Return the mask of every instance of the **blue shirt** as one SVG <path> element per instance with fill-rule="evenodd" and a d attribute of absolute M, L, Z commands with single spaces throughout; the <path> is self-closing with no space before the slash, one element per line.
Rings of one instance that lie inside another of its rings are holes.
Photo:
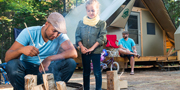
<path fill-rule="evenodd" d="M 118 46 L 121 45 L 125 48 L 131 51 L 133 51 L 132 48 L 134 45 L 135 47 L 135 43 L 133 39 L 129 38 L 128 39 L 127 41 L 123 38 L 119 40 Z"/>
<path fill-rule="evenodd" d="M 16 40 L 18 42 L 24 46 L 33 46 L 33 43 L 32 42 L 29 34 L 28 31 L 29 30 L 29 31 L 34 42 L 36 48 L 39 49 L 39 55 L 42 62 L 46 57 L 57 54 L 58 51 L 61 44 L 65 41 L 69 39 L 67 35 L 66 34 L 62 34 L 58 36 L 58 37 L 53 40 L 48 40 L 48 42 L 44 42 L 44 40 L 43 40 L 41 32 L 42 26 L 35 26 L 31 27 L 28 27 L 28 29 L 24 29 L 18 36 Z M 38 56 L 32 56 L 34 57 L 27 56 L 23 54 L 22 54 L 20 58 L 20 60 L 21 60 L 29 62 L 36 64 L 40 64 L 40 62 Z"/>

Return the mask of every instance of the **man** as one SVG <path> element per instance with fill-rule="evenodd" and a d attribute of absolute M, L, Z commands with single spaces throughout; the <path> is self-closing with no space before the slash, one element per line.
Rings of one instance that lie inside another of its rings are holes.
<path fill-rule="evenodd" d="M 131 72 L 130 75 L 134 75 L 134 67 L 135 61 L 134 60 L 134 56 L 137 56 L 139 59 L 140 57 L 137 53 L 134 40 L 128 37 L 129 35 L 128 31 L 124 31 L 122 32 L 123 38 L 119 40 L 119 44 L 118 44 L 120 48 L 119 51 L 121 57 L 128 57 L 128 58 L 130 61 L 131 68 Z"/>
<path fill-rule="evenodd" d="M 16 40 L 10 48 L 6 53 L 5 58 L 6 63 L 7 61 L 7 67 L 6 65 L 8 77 L 10 81 L 10 82 L 14 88 L 14 90 L 24 90 L 24 86 L 25 82 L 24 77 L 28 74 L 32 74 L 37 75 L 37 83 L 40 84 L 43 82 L 42 76 L 43 66 L 47 74 L 48 73 L 53 73 L 54 75 L 55 81 L 63 81 L 67 82 L 69 80 L 73 73 L 75 69 L 76 65 L 75 61 L 70 58 L 75 58 L 77 57 L 77 53 L 73 45 L 70 41 L 68 37 L 65 33 L 66 33 L 66 26 L 64 17 L 59 13 L 55 12 L 54 12 L 49 15 L 45 24 L 46 25 L 40 26 L 36 26 L 25 28 L 19 35 Z M 63 49 L 63 53 L 58 53 L 59 48 Z M 41 63 L 39 59 L 40 58 L 42 62 Z M 41 67 L 40 62 L 42 65 Z"/>

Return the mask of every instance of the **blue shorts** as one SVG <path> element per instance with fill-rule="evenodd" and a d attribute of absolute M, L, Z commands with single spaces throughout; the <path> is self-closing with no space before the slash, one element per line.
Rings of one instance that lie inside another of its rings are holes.
<path fill-rule="evenodd" d="M 124 55 L 120 54 L 121 57 L 126 57 L 130 60 L 131 57 L 134 57 L 134 55 Z"/>

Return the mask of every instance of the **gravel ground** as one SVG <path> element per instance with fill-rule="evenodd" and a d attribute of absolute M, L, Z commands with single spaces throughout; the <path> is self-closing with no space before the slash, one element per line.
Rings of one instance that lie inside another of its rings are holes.
<path fill-rule="evenodd" d="M 120 89 L 123 90 L 180 90 L 180 70 L 176 71 L 163 71 L 156 69 L 135 69 L 135 75 L 130 75 L 129 73 L 131 72 L 128 70 L 127 69 L 121 77 L 121 80 L 127 80 L 128 82 L 128 88 L 126 89 Z M 70 82 L 76 82 L 82 84 L 83 84 L 83 79 L 82 72 L 83 74 L 82 70 L 76 70 L 73 75 L 71 79 L 70 78 Z M 91 90 L 95 90 L 95 79 L 93 74 L 92 73 L 90 80 L 91 78 L 91 83 L 90 81 L 91 86 Z M 103 71 L 102 77 L 105 81 L 107 78 L 106 73 L 107 72 Z"/>
<path fill-rule="evenodd" d="M 176 71 L 164 71 L 158 70 L 157 68 L 155 69 L 135 69 L 135 75 L 130 75 L 130 70 L 125 70 L 124 74 L 121 76 L 121 80 L 127 80 L 128 82 L 128 88 L 126 89 L 120 89 L 123 90 L 180 90 L 180 70 Z M 69 82 L 73 82 L 83 84 L 83 74 L 82 70 L 75 70 L 75 71 L 72 77 Z M 95 90 L 95 78 L 93 74 L 91 74 L 90 90 Z M 106 73 L 107 72 L 103 71 L 102 76 L 103 80 L 106 80 L 107 78 Z M 68 90 L 74 90 L 76 89 L 68 88 Z M 0 85 L 1 88 L 3 86 L 1 85 Z M 12 90 L 11 88 L 10 90 Z"/>

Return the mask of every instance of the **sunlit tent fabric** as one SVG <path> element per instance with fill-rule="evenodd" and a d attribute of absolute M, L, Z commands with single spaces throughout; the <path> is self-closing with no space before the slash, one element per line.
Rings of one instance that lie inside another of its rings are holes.
<path fill-rule="evenodd" d="M 110 25 L 111 26 L 115 27 L 119 27 L 124 28 L 126 24 L 130 14 L 132 10 L 133 6 L 135 2 L 135 0 L 131 0 L 126 6 L 115 19 Z"/>
<path fill-rule="evenodd" d="M 115 0 L 112 2 L 113 3 L 109 5 L 108 8 L 105 9 L 100 15 L 101 20 L 102 20 L 106 21 L 119 7 L 126 1 L 124 0 Z"/>
<path fill-rule="evenodd" d="M 75 32 L 79 21 L 83 19 L 83 18 L 86 14 L 85 4 L 83 4 L 79 6 L 70 11 L 65 17 L 66 23 L 67 34 L 70 39 L 70 40 L 74 45 L 75 43 Z M 98 0 L 100 4 L 100 16 L 101 20 L 102 20 L 106 21 L 121 5 L 126 1 L 124 0 Z"/>
<path fill-rule="evenodd" d="M 174 34 L 175 39 L 174 37 L 175 43 L 175 48 L 176 50 L 180 50 L 180 40 L 179 42 L 180 36 L 180 25 Z"/>

